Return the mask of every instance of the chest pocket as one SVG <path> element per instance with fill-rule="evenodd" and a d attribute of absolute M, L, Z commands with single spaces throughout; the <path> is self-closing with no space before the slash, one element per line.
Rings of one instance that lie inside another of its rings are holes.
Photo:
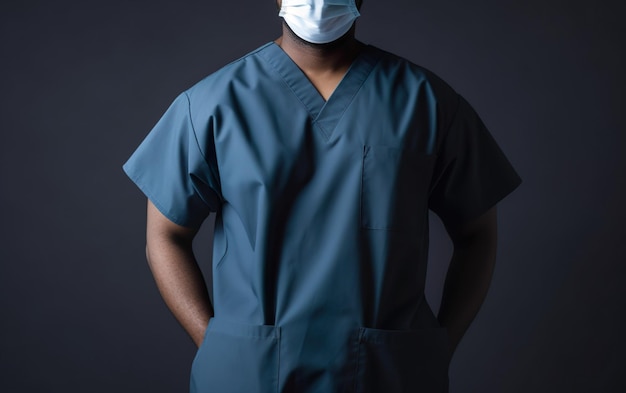
<path fill-rule="evenodd" d="M 414 153 L 404 149 L 382 146 L 364 146 L 361 191 L 361 227 L 367 229 L 403 231 L 418 231 L 424 228 L 428 207 L 428 193 L 434 164 L 435 156 Z"/>

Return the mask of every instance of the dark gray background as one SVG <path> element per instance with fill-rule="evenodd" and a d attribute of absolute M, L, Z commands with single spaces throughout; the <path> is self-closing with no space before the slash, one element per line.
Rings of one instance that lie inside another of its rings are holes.
<path fill-rule="evenodd" d="M 79 1 L 73 0 L 41 1 L 2 1 L 0 7 L 0 186 L 0 392 L 184 392 L 195 348 L 161 301 L 146 264 L 144 254 L 145 198 L 123 174 L 121 166 L 177 94 L 216 69 L 278 36 L 281 27 L 272 0 L 210 1 Z M 472 103 L 523 178 L 525 183 L 500 205 L 500 244 L 498 265 L 488 299 L 455 355 L 450 371 L 452 392 L 626 392 L 624 322 L 626 295 L 624 287 L 626 197 L 625 154 L 625 1 L 510 0 L 441 1 L 407 0 L 366 0 L 356 34 L 360 39 L 406 57 L 438 73 Z M 450 245 L 438 221 L 434 219 L 428 295 L 436 310 Z M 205 270 L 209 262 L 210 228 L 205 226 L 196 245 Z"/>

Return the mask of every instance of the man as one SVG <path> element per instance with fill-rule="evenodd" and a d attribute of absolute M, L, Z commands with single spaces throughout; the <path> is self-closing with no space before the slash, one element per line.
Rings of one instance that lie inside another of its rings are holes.
<path fill-rule="evenodd" d="M 496 203 L 518 186 L 520 180 L 470 105 L 435 75 L 414 64 L 356 40 L 354 21 L 359 15 L 360 0 L 284 0 L 277 2 L 283 22 L 282 36 L 212 74 L 179 96 L 123 168 L 149 198 L 147 214 L 147 258 L 164 300 L 199 348 L 192 366 L 191 387 L 192 392 L 377 392 L 447 392 L 449 359 L 483 301 L 491 279 L 496 253 Z M 428 246 L 428 208 L 440 215 L 454 243 L 454 253 L 446 280 L 441 308 L 436 318 L 423 296 Z M 214 304 L 209 301 L 207 290 L 192 251 L 192 238 L 211 211 L 216 215 L 213 264 Z"/>

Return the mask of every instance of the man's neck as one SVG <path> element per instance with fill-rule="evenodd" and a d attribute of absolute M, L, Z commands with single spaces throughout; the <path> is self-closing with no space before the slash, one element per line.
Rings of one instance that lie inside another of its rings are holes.
<path fill-rule="evenodd" d="M 283 34 L 275 41 L 285 52 L 307 75 L 312 74 L 330 74 L 335 73 L 344 74 L 350 66 L 363 46 L 363 44 L 355 39 L 354 32 L 354 27 L 345 35 L 338 40 L 328 44 L 312 44 L 302 40 L 293 33 L 285 23 L 283 23 Z"/>

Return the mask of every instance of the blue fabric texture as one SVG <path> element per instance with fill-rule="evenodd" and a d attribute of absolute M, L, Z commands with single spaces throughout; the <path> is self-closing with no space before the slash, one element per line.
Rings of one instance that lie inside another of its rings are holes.
<path fill-rule="evenodd" d="M 479 216 L 518 186 L 520 179 L 472 107 L 436 75 L 399 57 L 370 46 L 364 48 L 330 98 L 326 102 L 291 59 L 275 43 L 268 43 L 199 82 L 179 96 L 124 166 L 124 170 L 166 217 L 183 226 L 198 227 L 211 211 L 216 214 L 213 263 L 214 314 L 192 366 L 191 387 L 192 392 L 301 392 L 447 392 L 448 377 L 447 338 L 424 297 L 424 287 L 428 250 L 428 212 L 430 208 L 446 222 L 462 222 Z"/>

